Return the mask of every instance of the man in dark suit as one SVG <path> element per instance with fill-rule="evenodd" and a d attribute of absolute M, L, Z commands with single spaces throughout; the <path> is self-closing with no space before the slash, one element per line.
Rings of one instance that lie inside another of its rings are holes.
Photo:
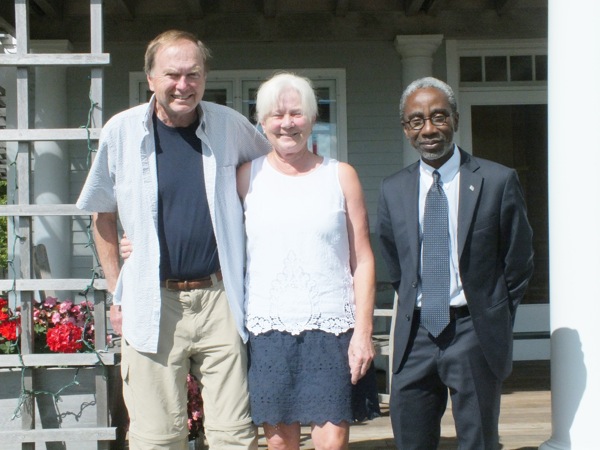
<path fill-rule="evenodd" d="M 417 80 L 407 87 L 401 98 L 400 111 L 405 135 L 421 157 L 420 161 L 385 179 L 382 184 L 379 203 L 377 231 L 393 285 L 399 296 L 398 312 L 394 334 L 393 370 L 390 409 L 396 445 L 400 449 L 434 449 L 439 445 L 441 421 L 450 394 L 460 449 L 497 449 L 499 445 L 498 426 L 502 382 L 512 370 L 512 330 L 517 307 L 523 297 L 533 271 L 532 231 L 527 218 L 524 197 L 515 171 L 493 162 L 473 157 L 454 144 L 453 136 L 459 124 L 455 94 L 447 84 L 430 77 Z M 424 249 L 428 234 L 423 228 L 427 193 L 438 177 L 447 203 L 447 246 L 442 253 L 448 258 L 432 257 Z M 426 313 L 432 297 L 428 283 L 441 290 L 447 299 L 442 308 L 446 319 L 438 331 L 428 331 Z M 448 262 L 445 269 L 426 283 L 424 270 L 433 260 Z"/>

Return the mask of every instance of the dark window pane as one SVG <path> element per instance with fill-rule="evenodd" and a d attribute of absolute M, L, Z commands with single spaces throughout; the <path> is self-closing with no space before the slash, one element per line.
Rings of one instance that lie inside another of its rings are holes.
<path fill-rule="evenodd" d="M 315 88 L 315 92 L 317 97 L 318 105 L 318 121 L 322 122 L 331 123 L 331 107 L 332 99 L 330 99 L 329 88 L 325 87 L 326 88 Z"/>
<path fill-rule="evenodd" d="M 493 160 L 516 169 L 523 189 L 528 209 L 528 217 L 533 229 L 534 261 L 535 270 L 523 303 L 549 303 L 549 261 L 548 236 L 548 109 L 546 104 L 541 105 L 475 105 L 471 107 L 472 127 L 472 150 L 474 155 Z"/>
<path fill-rule="evenodd" d="M 535 73 L 535 79 L 539 81 L 548 81 L 547 59 L 547 55 L 535 55 L 535 66 L 536 64 Z"/>
<path fill-rule="evenodd" d="M 502 56 L 496 56 L 492 57 L 485 57 L 485 81 L 490 82 L 504 81 L 508 81 L 507 76 L 507 61 L 506 57 Z"/>
<path fill-rule="evenodd" d="M 479 57 L 460 57 L 460 82 L 482 82 L 483 78 L 481 58 Z"/>
<path fill-rule="evenodd" d="M 222 105 L 227 106 L 227 91 L 224 89 L 206 89 L 203 96 L 203 100 L 213 102 Z"/>
<path fill-rule="evenodd" d="M 248 113 L 249 117 L 248 118 L 252 124 L 256 125 L 256 96 L 258 89 L 259 88 L 249 88 L 248 91 Z"/>
<path fill-rule="evenodd" d="M 533 65 L 531 56 L 527 55 L 528 56 L 510 56 L 510 65 L 511 81 L 533 81 Z"/>

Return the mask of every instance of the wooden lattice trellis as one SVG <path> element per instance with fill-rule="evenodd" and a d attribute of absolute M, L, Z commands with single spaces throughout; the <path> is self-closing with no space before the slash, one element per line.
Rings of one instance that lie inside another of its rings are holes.
<path fill-rule="evenodd" d="M 95 386 L 97 426 L 92 428 L 72 428 L 36 429 L 34 398 L 30 396 L 20 407 L 21 430 L 0 430 L 0 441 L 3 445 L 20 443 L 23 449 L 34 449 L 36 442 L 97 441 L 97 449 L 108 449 L 116 434 L 115 428 L 109 427 L 109 415 L 106 368 L 115 365 L 115 354 L 102 352 L 67 354 L 34 354 L 33 349 L 33 295 L 35 291 L 68 290 L 81 292 L 91 287 L 94 293 L 95 343 L 104 342 L 106 334 L 106 313 L 104 289 L 104 280 L 96 279 L 90 284 L 90 279 L 34 279 L 32 256 L 32 219 L 36 216 L 86 216 L 72 204 L 35 205 L 30 202 L 32 146 L 35 141 L 56 141 L 97 140 L 102 123 L 103 67 L 111 61 L 109 55 L 103 52 L 103 27 L 102 0 L 90 0 L 90 30 L 91 46 L 89 54 L 33 54 L 29 52 L 29 0 L 15 0 L 15 28 L 13 32 L 17 45 L 15 54 L 0 54 L 0 66 L 15 67 L 17 72 L 17 129 L 0 129 L 0 141 L 17 143 L 16 169 L 18 188 L 16 204 L 0 206 L 0 215 L 12 217 L 19 240 L 20 267 L 15 271 L 19 275 L 7 280 L 0 280 L 0 290 L 14 292 L 22 308 L 20 355 L 0 355 L 0 369 L 12 368 L 22 371 L 22 385 L 25 390 L 33 390 L 37 368 L 44 368 L 64 366 L 73 367 L 91 367 L 95 372 Z M 85 129 L 31 129 L 30 86 L 32 79 L 31 68 L 38 66 L 90 66 L 91 74 L 90 96 L 98 105 L 92 109 L 91 127 Z"/>

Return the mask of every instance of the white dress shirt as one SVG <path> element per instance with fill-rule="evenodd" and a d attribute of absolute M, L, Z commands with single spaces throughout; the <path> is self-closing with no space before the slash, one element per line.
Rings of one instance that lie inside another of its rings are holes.
<path fill-rule="evenodd" d="M 459 189 L 460 183 L 460 153 L 455 144 L 453 151 L 453 155 L 441 168 L 436 169 L 428 165 L 421 158 L 420 165 L 419 202 L 419 223 L 421 247 L 421 261 L 422 256 L 423 217 L 424 213 L 426 196 L 433 182 L 433 171 L 438 170 L 443 189 L 448 201 L 449 227 L 449 237 L 450 289 L 450 306 L 455 307 L 463 306 L 467 304 L 462 285 L 459 268 L 458 244 L 457 240 L 458 228 Z M 421 283 L 419 279 L 419 290 L 417 300 L 417 307 L 421 307 Z"/>

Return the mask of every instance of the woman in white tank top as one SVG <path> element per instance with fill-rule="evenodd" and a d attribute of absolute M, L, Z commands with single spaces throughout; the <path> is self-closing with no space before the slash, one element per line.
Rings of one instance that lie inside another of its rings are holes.
<path fill-rule="evenodd" d="M 270 449 L 299 447 L 300 425 L 312 425 L 312 440 L 318 449 L 321 443 L 335 443 L 334 448 L 347 448 L 350 421 L 373 417 L 378 411 L 374 382 L 364 379 L 374 355 L 371 338 L 375 288 L 374 258 L 370 245 L 367 212 L 358 176 L 350 165 L 316 155 L 308 149 L 307 142 L 317 117 L 317 102 L 309 80 L 285 72 L 275 76 L 261 86 L 257 95 L 257 118 L 273 148 L 269 154 L 238 168 L 238 191 L 244 207 L 247 242 L 246 280 L 246 325 L 250 333 L 249 352 L 249 383 L 252 415 L 255 423 L 263 426 Z M 359 409 L 351 405 L 357 385 L 363 385 Z"/>

